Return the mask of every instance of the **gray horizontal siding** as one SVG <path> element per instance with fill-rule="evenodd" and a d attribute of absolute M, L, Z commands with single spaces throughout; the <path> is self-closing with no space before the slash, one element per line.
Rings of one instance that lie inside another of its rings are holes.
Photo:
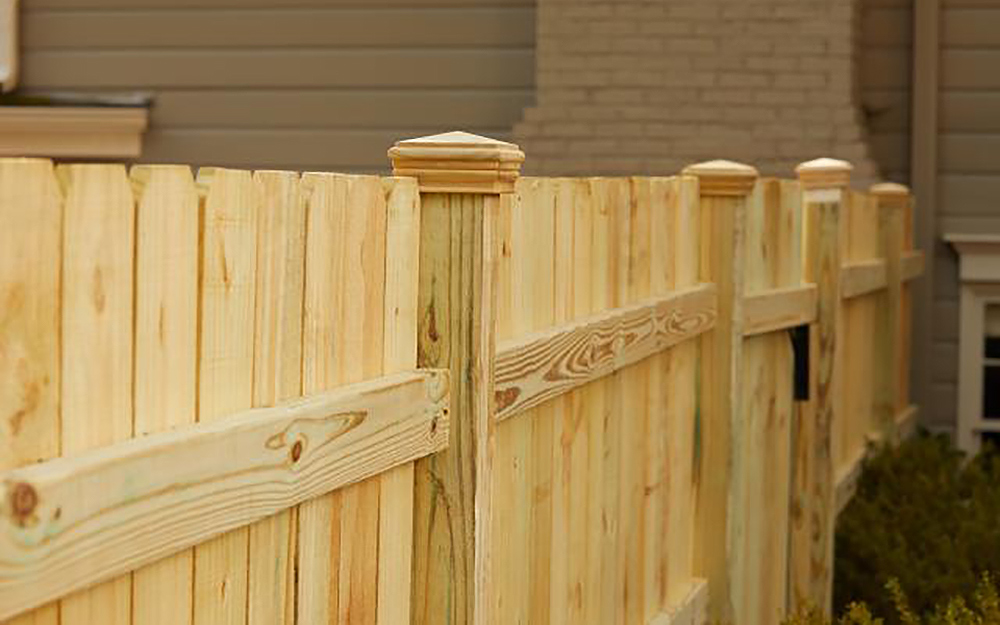
<path fill-rule="evenodd" d="M 271 8 L 228 10 L 222 9 L 179 9 L 92 11 L 42 11 L 29 13 L 24 28 L 24 35 L 34 49 L 67 49 L 218 48 L 350 47 L 373 48 L 438 48 L 461 47 L 490 48 L 533 47 L 533 9 L 526 7 L 494 8 L 431 8 L 419 10 L 396 8 L 370 9 L 301 9 Z"/>
<path fill-rule="evenodd" d="M 22 88 L 29 92 L 69 90 L 88 92 L 148 91 L 155 98 L 141 160 L 229 166 L 352 171 L 386 171 L 388 146 L 399 139 L 460 128 L 505 139 L 534 94 L 534 3 L 460 0 L 380 0 L 372 2 L 333 0 L 22 0 Z"/>
<path fill-rule="evenodd" d="M 65 51 L 35 50 L 28 48 L 22 56 L 25 88 L 182 88 L 315 87 L 510 88 L 523 89 L 533 85 L 533 52 L 529 50 L 500 50 L 374 49 L 370 50 L 320 49 L 185 50 Z"/>
<path fill-rule="evenodd" d="M 1000 232 L 1000 79 L 1000 0 L 944 0 L 942 13 L 939 98 L 937 227 L 939 232 Z M 957 390 L 958 299 L 959 295 L 957 255 L 946 244 L 940 243 L 935 257 L 934 310 L 934 355 L 932 400 L 934 409 L 948 415 L 955 415 Z"/>

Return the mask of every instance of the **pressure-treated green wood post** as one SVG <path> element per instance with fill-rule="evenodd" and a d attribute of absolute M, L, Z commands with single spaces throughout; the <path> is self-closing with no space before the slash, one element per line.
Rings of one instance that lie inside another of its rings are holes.
<path fill-rule="evenodd" d="M 804 235 L 804 281 L 817 285 L 817 318 L 810 328 L 809 401 L 802 404 L 793 445 L 792 528 L 789 574 L 792 605 L 808 602 L 829 610 L 831 605 L 833 538 L 835 508 L 834 455 L 832 429 L 835 416 L 843 414 L 840 387 L 841 345 L 841 290 L 840 285 L 842 246 L 846 244 L 844 211 L 850 196 L 848 190 L 852 166 L 845 161 L 823 158 L 800 164 L 796 170 L 803 189 Z"/>
<path fill-rule="evenodd" d="M 451 372 L 451 408 L 448 450 L 418 461 L 415 473 L 413 596 L 412 622 L 416 624 L 448 623 L 454 625 L 485 622 L 490 591 L 488 547 L 491 517 L 490 472 L 494 449 L 492 412 L 495 324 L 496 221 L 501 210 L 508 210 L 524 154 L 515 145 L 461 132 L 455 132 L 399 142 L 389 151 L 395 175 L 417 177 L 421 194 L 421 224 L 418 311 L 418 367 L 448 367 Z"/>
<path fill-rule="evenodd" d="M 695 475 L 696 527 L 694 557 L 696 574 L 709 580 L 709 619 L 732 622 L 735 617 L 732 587 L 735 537 L 730 523 L 732 442 L 740 431 L 738 399 L 741 387 L 743 327 L 743 277 L 746 205 L 759 173 L 752 167 L 727 161 L 712 161 L 686 167 L 682 173 L 698 177 L 700 187 L 701 247 L 700 280 L 717 284 L 717 321 L 714 329 L 703 336 L 701 347 L 700 389 L 696 433 L 697 462 Z"/>
<path fill-rule="evenodd" d="M 902 257 L 904 246 L 904 214 L 909 205 L 910 194 L 907 186 L 891 183 L 874 184 L 870 190 L 878 206 L 880 234 L 879 249 L 886 269 L 886 287 L 883 304 L 877 310 L 875 337 L 875 408 L 877 421 L 884 439 L 890 441 L 896 438 L 896 418 L 906 407 L 899 378 L 900 372 L 907 369 L 902 357 L 901 346 L 903 341 L 902 294 L 903 290 Z"/>

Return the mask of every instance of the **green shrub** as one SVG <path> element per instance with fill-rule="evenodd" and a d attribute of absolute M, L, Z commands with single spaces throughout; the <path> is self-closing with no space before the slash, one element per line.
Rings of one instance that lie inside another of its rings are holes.
<path fill-rule="evenodd" d="M 973 593 L 971 603 L 967 603 L 963 597 L 954 597 L 945 603 L 940 604 L 924 616 L 918 616 L 910 606 L 909 601 L 898 581 L 894 579 L 889 581 L 883 591 L 883 596 L 894 606 L 888 616 L 889 622 L 898 622 L 904 625 L 1000 625 L 1000 599 L 997 588 L 989 575 L 984 575 L 978 583 Z M 831 620 L 815 609 L 804 609 L 784 620 L 782 625 L 884 625 L 888 621 L 872 614 L 864 603 L 850 603 L 837 620 Z"/>
<path fill-rule="evenodd" d="M 956 621 L 936 620 L 931 623 L 991 623 L 1000 621 L 960 620 L 966 605 L 977 605 L 977 587 L 984 574 L 1000 572 L 1000 454 L 984 453 L 969 461 L 951 447 L 948 438 L 921 433 L 895 448 L 885 447 L 875 452 L 865 464 L 855 497 L 837 520 L 834 601 L 836 613 L 845 613 L 852 602 L 864 602 L 874 615 L 884 615 L 887 624 L 924 622 L 911 620 L 917 616 L 945 618 L 934 610 L 950 610 Z M 895 592 L 885 593 L 888 580 L 895 580 Z M 943 609 L 936 606 L 954 597 Z M 859 619 L 848 623 L 865 623 Z"/>

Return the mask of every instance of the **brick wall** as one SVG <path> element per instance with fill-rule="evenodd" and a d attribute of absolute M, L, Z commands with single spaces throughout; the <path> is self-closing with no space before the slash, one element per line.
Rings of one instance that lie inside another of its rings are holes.
<path fill-rule="evenodd" d="M 834 156 L 855 164 L 855 182 L 864 185 L 879 177 L 868 150 L 859 103 L 858 59 L 859 15 L 857 0 L 537 0 L 536 102 L 514 128 L 515 139 L 529 155 L 524 169 L 536 174 L 573 174 L 672 173 L 692 162 L 720 157 L 752 163 L 765 174 L 791 176 L 795 164 L 819 156 Z"/>

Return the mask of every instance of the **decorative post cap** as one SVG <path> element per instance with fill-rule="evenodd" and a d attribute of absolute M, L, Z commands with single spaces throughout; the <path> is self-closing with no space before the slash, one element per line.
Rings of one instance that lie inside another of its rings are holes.
<path fill-rule="evenodd" d="M 870 187 L 870 193 L 877 196 L 888 197 L 899 197 L 906 198 L 910 196 L 910 191 L 908 187 L 897 183 L 887 182 L 875 184 Z"/>
<path fill-rule="evenodd" d="M 750 193 L 759 175 L 757 170 L 751 166 L 727 160 L 713 160 L 686 166 L 681 173 L 698 177 L 702 195 L 731 196 L 742 196 Z"/>
<path fill-rule="evenodd" d="M 875 197 L 880 205 L 889 208 L 898 208 L 906 206 L 911 196 L 909 188 L 903 184 L 891 183 L 880 183 L 872 185 L 869 190 L 870 194 Z"/>
<path fill-rule="evenodd" d="M 795 170 L 804 189 L 828 189 L 845 188 L 850 186 L 850 178 L 853 167 L 849 162 L 831 158 L 820 158 L 799 164 Z"/>
<path fill-rule="evenodd" d="M 399 141 L 387 152 L 392 162 L 394 175 L 416 177 L 422 192 L 512 193 L 524 158 L 524 153 L 514 144 L 459 131 L 455 131 L 436 135 Z"/>

